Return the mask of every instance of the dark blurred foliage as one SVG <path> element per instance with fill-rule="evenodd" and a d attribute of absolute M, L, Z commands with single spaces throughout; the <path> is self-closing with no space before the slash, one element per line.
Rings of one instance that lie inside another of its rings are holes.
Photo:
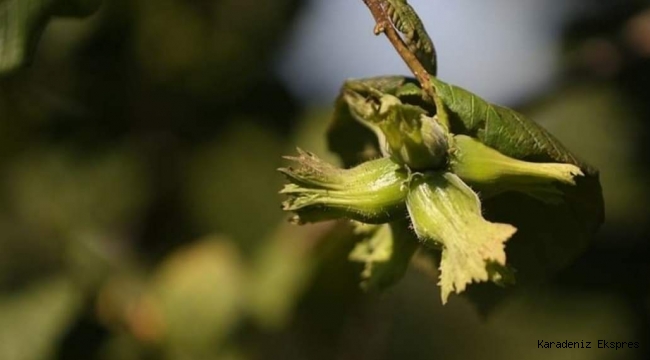
<path fill-rule="evenodd" d="M 466 359 L 470 358 L 499 359 L 650 359 L 650 258 L 648 197 L 650 126 L 650 8 L 639 2 L 600 2 L 565 29 L 565 70 L 561 86 L 520 107 L 601 170 L 608 220 L 589 252 L 547 284 L 500 289 L 482 284 L 473 289 L 508 295 L 498 303 L 471 303 L 467 297 L 453 297 L 445 307 L 440 305 L 435 269 L 420 255 L 400 284 L 381 295 L 366 295 L 357 287 L 361 265 L 346 260 L 355 242 L 346 223 L 330 223 L 301 227 L 288 224 L 279 207 L 281 155 L 291 153 L 297 144 L 333 161 L 337 159 L 327 152 L 324 135 L 330 110 L 327 98 L 322 109 L 303 109 L 272 73 L 271 65 L 303 3 L 293 0 L 105 0 L 99 12 L 86 20 L 57 20 L 48 26 L 30 66 L 0 79 L 0 359 Z M 640 341 L 639 350 L 577 349 L 537 350 L 537 340 L 553 341 Z"/>

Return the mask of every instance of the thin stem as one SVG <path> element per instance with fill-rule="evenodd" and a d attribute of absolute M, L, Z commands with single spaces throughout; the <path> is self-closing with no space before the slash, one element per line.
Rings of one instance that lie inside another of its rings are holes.
<path fill-rule="evenodd" d="M 385 3 L 385 0 L 363 0 L 371 12 L 376 22 L 374 31 L 376 35 L 384 33 L 387 37 L 400 56 L 420 83 L 425 92 L 430 98 L 435 99 L 429 77 L 428 73 L 415 55 L 408 48 L 400 36 L 397 32 L 385 11 L 385 6 L 381 6 Z"/>

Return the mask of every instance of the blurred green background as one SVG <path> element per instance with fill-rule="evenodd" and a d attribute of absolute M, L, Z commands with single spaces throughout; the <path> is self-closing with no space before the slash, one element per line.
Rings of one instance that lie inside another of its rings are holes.
<path fill-rule="evenodd" d="M 383 294 L 365 294 L 357 286 L 362 265 L 346 261 L 354 240 L 346 223 L 326 223 L 301 227 L 290 225 L 280 209 L 282 178 L 275 170 L 297 145 L 335 162 L 323 138 L 337 86 L 346 76 L 369 76 L 333 61 L 341 58 L 363 67 L 369 62 L 399 61 L 385 40 L 372 37 L 372 21 L 361 1 L 327 1 L 271 0 L 104 0 L 97 12 L 83 19 L 55 18 L 46 28 L 28 66 L 0 76 L 0 360 L 65 359 L 544 359 L 650 359 L 650 189 L 650 7 L 643 1 L 576 1 L 560 23 L 556 10 L 533 15 L 552 25 L 553 41 L 537 44 L 533 35 L 528 46 L 555 49 L 552 71 L 530 53 L 510 59 L 524 67 L 517 94 L 478 92 L 518 108 L 556 134 L 570 148 L 600 169 L 608 218 L 592 247 L 571 266 L 546 283 L 501 290 L 505 299 L 488 307 L 455 295 L 444 308 L 440 303 L 434 268 L 417 258 L 401 282 Z M 448 34 L 434 25 L 433 40 L 441 38 L 441 77 L 451 81 L 466 73 L 444 54 L 447 45 L 476 37 L 479 26 Z M 460 62 L 478 65 L 464 69 L 485 74 L 476 84 L 510 84 L 509 75 L 494 75 L 480 64 L 514 45 L 506 42 L 500 47 L 481 49 L 481 56 L 469 55 Z M 346 38 L 326 30 L 350 26 L 328 22 L 328 15 L 348 9 L 361 20 L 363 30 Z M 520 13 L 495 12 L 483 21 L 509 33 L 518 31 Z M 537 341 L 592 341 L 592 349 L 537 349 Z M 597 349 L 597 340 L 639 342 L 640 349 Z M 459 1 L 455 15 L 472 14 L 473 2 Z M 497 9 L 515 9 L 525 2 L 495 1 Z M 428 22 L 455 21 L 429 12 L 422 16 Z M 368 56 L 354 59 L 352 48 Z M 442 14 L 447 3 L 435 0 Z M 0 10 L 0 21 L 12 21 Z M 406 73 L 402 65 L 389 71 Z"/>

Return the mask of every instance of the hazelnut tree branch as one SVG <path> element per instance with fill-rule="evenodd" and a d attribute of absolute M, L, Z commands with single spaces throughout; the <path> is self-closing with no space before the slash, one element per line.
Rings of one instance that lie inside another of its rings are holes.
<path fill-rule="evenodd" d="M 414 53 L 410 51 L 393 25 L 386 11 L 385 0 L 363 0 L 365 4 L 369 9 L 376 22 L 374 33 L 378 35 L 383 32 L 416 78 L 420 83 L 426 94 L 433 99 L 435 99 L 428 72 L 425 69 Z"/>

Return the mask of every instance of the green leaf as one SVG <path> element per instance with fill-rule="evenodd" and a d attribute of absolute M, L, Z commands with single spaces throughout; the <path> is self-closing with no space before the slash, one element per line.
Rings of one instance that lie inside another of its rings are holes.
<path fill-rule="evenodd" d="M 518 159 L 534 162 L 554 162 L 574 164 L 590 175 L 597 176 L 597 170 L 579 159 L 567 149 L 551 134 L 536 123 L 528 119 L 523 115 L 511 109 L 489 103 L 476 95 L 462 88 L 444 82 L 432 76 L 431 81 L 436 93 L 447 108 L 452 133 L 468 135 L 477 138 L 485 144 L 508 156 Z"/>
<path fill-rule="evenodd" d="M 385 5 L 388 13 L 394 26 L 403 34 L 405 43 L 409 49 L 418 59 L 428 73 L 435 76 L 437 71 L 437 63 L 435 47 L 426 30 L 420 18 L 414 9 L 410 6 L 406 0 L 388 0 Z"/>
<path fill-rule="evenodd" d="M 83 295 L 72 281 L 61 276 L 57 276 L 50 279 L 40 281 L 31 285 L 22 291 L 14 293 L 0 293 L 0 359 L 23 360 L 56 358 L 57 348 L 60 344 L 62 338 L 83 308 Z"/>
<path fill-rule="evenodd" d="M 358 223 L 355 233 L 363 237 L 361 241 L 357 244 L 349 255 L 349 259 L 354 262 L 364 263 L 364 269 L 362 273 L 362 288 L 367 291 L 379 291 L 391 286 L 402 278 L 418 245 L 417 239 L 409 228 L 408 220 L 402 220 L 380 225 L 371 225 Z"/>
<path fill-rule="evenodd" d="M 369 88 L 366 92 L 378 92 L 396 96 L 404 103 L 418 106 L 427 110 L 428 115 L 437 114 L 441 123 L 448 121 L 452 134 L 470 136 L 504 155 L 520 160 L 536 163 L 566 163 L 576 165 L 585 176 L 575 177 L 575 185 L 564 185 L 556 182 L 551 186 L 518 189 L 526 194 L 499 190 L 495 193 L 483 192 L 483 214 L 489 221 L 513 224 L 518 230 L 508 248 L 509 263 L 517 270 L 519 283 L 529 280 L 543 280 L 565 267 L 586 249 L 604 218 L 604 205 L 598 171 L 571 153 L 554 137 L 539 125 L 513 110 L 490 104 L 476 95 L 432 77 L 433 87 L 444 109 L 437 109 L 433 103 L 426 103 L 423 99 L 423 93 L 414 79 L 393 76 L 347 81 L 342 90 Z M 372 154 L 376 157 L 379 153 L 375 134 L 356 120 L 351 111 L 352 104 L 342 94 L 337 101 L 337 106 L 328 135 L 330 149 L 338 154 L 347 167 L 369 159 L 359 154 Z"/>
<path fill-rule="evenodd" d="M 187 358 L 204 358 L 217 347 L 225 342 L 228 337 L 239 324 L 245 311 L 246 277 L 238 248 L 232 241 L 218 236 L 209 236 L 172 253 L 157 269 L 143 297 L 143 304 L 150 313 L 149 318 L 143 318 L 144 324 L 164 346 L 165 350 L 170 354 L 169 358 L 179 358 L 178 354 L 188 354 Z"/>
<path fill-rule="evenodd" d="M 552 135 L 539 125 L 513 110 L 489 103 L 464 89 L 445 83 L 434 77 L 430 77 L 435 91 L 446 107 L 444 111 L 448 114 L 452 133 L 463 134 L 478 138 L 483 143 L 510 157 L 531 162 L 550 162 L 574 164 L 580 168 L 585 176 L 575 178 L 576 185 L 556 184 L 564 195 L 564 201 L 558 204 L 546 204 L 523 194 L 508 192 L 483 201 L 484 216 L 492 221 L 514 224 L 518 229 L 508 249 L 510 264 L 517 269 L 518 281 L 543 280 L 570 264 L 588 245 L 604 219 L 604 205 L 598 170 L 581 160 L 567 149 Z"/>
<path fill-rule="evenodd" d="M 564 194 L 565 201 L 558 204 L 547 204 L 522 193 L 508 192 L 483 201 L 484 216 L 491 221 L 506 222 L 514 225 L 519 229 L 508 246 L 509 264 L 517 270 L 517 278 L 520 283 L 544 281 L 572 263 L 590 244 L 602 221 L 603 202 L 600 185 L 597 178 L 589 177 L 576 177 L 576 186 L 557 185 Z"/>
<path fill-rule="evenodd" d="M 27 62 L 28 62 L 47 23 L 52 16 L 84 16 L 94 12 L 99 6 L 102 0 L 1 0 L 0 5 L 0 75 L 11 72 Z"/>
<path fill-rule="evenodd" d="M 332 222 L 327 222 L 306 226 L 298 226 L 282 221 L 276 228 L 270 237 L 258 244 L 256 253 L 253 258 L 253 262 L 247 276 L 247 311 L 258 326 L 265 330 L 277 331 L 285 328 L 291 319 L 295 307 L 307 290 L 316 274 L 317 265 L 318 261 L 314 249 L 316 245 L 325 242 L 343 240 L 335 235 L 337 226 L 344 223 Z M 351 233 L 349 227 L 344 228 Z"/>

